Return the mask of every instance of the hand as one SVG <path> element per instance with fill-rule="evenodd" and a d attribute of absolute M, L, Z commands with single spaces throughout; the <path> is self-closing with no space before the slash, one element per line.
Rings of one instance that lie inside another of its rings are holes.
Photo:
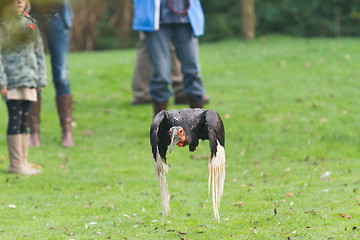
<path fill-rule="evenodd" d="M 7 92 L 7 86 L 3 86 L 0 91 L 2 96 L 5 97 Z"/>

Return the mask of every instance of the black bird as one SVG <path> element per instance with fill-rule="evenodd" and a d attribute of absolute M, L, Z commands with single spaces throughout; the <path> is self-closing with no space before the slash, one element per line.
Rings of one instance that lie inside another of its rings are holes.
<path fill-rule="evenodd" d="M 168 214 L 170 209 L 169 202 L 169 193 L 165 175 L 168 171 L 168 166 L 166 163 L 166 153 L 169 145 L 171 151 L 175 145 L 182 147 L 189 146 L 189 151 L 195 151 L 200 139 L 203 140 L 209 140 L 211 154 L 209 158 L 208 167 L 209 174 L 208 179 L 208 191 L 210 195 L 211 188 L 214 213 L 216 219 L 220 222 L 219 213 L 220 203 L 220 199 L 223 193 L 225 177 L 225 134 L 222 120 L 216 111 L 196 108 L 194 109 L 187 109 L 166 111 L 164 110 L 160 112 L 155 116 L 151 125 L 150 134 L 150 139 L 155 169 L 160 186 L 161 195 L 163 207 L 163 216 Z"/>

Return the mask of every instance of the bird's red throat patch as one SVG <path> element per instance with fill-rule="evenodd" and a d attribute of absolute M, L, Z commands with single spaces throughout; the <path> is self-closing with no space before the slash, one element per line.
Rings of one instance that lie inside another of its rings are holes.
<path fill-rule="evenodd" d="M 184 133 L 183 129 L 179 129 L 178 132 L 178 134 L 181 139 L 181 140 L 178 144 L 177 142 L 177 146 L 182 147 L 183 147 L 183 145 L 186 139 L 184 135 Z"/>

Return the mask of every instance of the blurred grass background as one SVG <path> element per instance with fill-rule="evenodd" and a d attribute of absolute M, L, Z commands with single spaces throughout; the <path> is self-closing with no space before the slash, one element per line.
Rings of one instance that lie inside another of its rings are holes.
<path fill-rule="evenodd" d="M 149 130 L 153 112 L 151 105 L 131 106 L 131 81 L 135 56 L 135 49 L 111 51 L 72 53 L 70 57 L 70 75 L 75 104 L 76 127 L 74 131 L 76 147 L 69 149 L 62 148 L 60 142 L 61 132 L 55 105 L 55 98 L 49 70 L 49 86 L 44 89 L 41 130 L 41 148 L 30 148 L 30 161 L 41 166 L 44 174 L 29 177 L 7 174 L 8 160 L 6 141 L 7 112 L 4 102 L 0 107 L 0 129 L 3 133 L 0 139 L 0 239 L 182 239 L 295 239 L 358 238 L 360 205 L 359 182 L 359 100 L 360 60 L 358 39 L 352 38 L 327 39 L 323 38 L 297 38 L 275 35 L 270 35 L 251 42 L 244 42 L 234 39 L 200 45 L 201 64 L 204 83 L 211 101 L 206 108 L 215 110 L 223 117 L 226 133 L 226 182 L 220 210 L 221 224 L 214 220 L 211 200 L 207 195 L 207 164 L 209 152 L 208 142 L 201 142 L 196 152 L 191 153 L 185 148 L 177 148 L 167 157 L 171 167 L 167 176 L 171 198 L 171 215 L 162 222 L 159 188 L 154 172 L 149 141 Z M 171 103 L 169 108 L 186 108 L 185 104 L 177 106 Z"/>

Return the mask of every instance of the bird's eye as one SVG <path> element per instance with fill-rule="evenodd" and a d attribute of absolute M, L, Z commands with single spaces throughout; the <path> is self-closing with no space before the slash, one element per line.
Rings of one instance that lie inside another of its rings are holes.
<path fill-rule="evenodd" d="M 179 135 L 182 135 L 183 134 L 183 130 L 181 128 L 179 131 Z"/>

